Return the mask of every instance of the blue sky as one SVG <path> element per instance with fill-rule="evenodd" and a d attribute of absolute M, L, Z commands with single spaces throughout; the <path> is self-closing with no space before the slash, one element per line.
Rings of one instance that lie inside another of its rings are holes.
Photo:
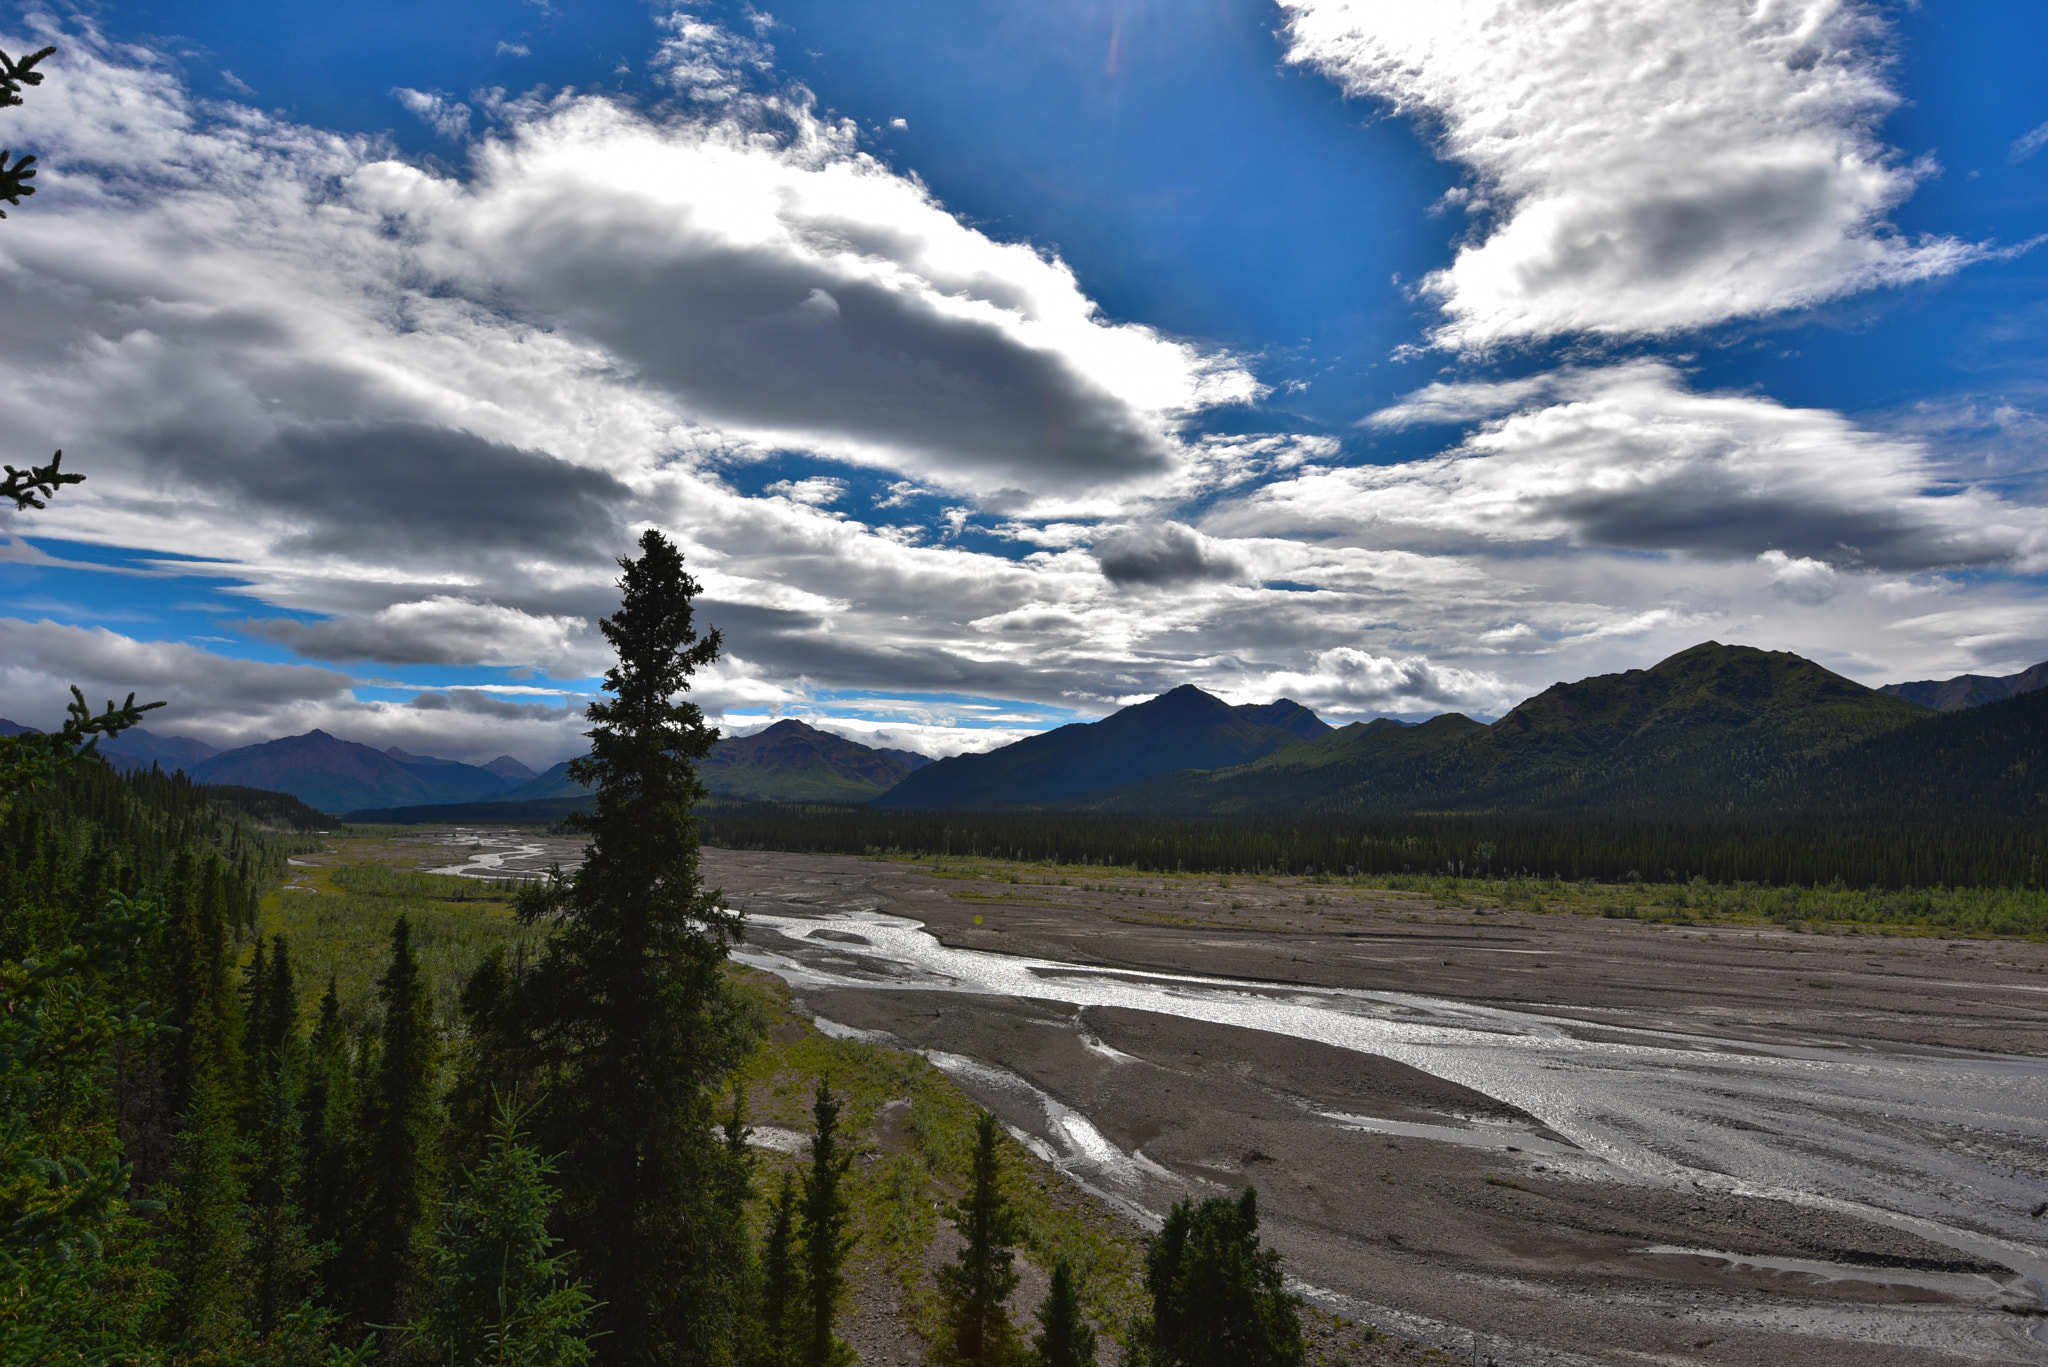
<path fill-rule="evenodd" d="M 43 721 L 70 680 L 172 696 L 161 728 L 228 744 L 313 726 L 430 752 L 552 761 L 576 747 L 574 707 L 603 663 L 588 619 L 606 606 L 608 562 L 643 524 L 666 527 L 699 565 L 730 655 L 703 693 L 730 726 L 791 714 L 934 752 L 984 744 L 1192 681 L 1238 699 L 1293 695 L 1333 717 L 1499 712 L 1554 680 L 1644 664 L 1708 637 L 1799 651 L 1866 682 L 2020 668 L 2048 655 L 2041 481 L 2048 277 L 2047 12 L 2018 2 L 1916 7 L 1805 0 L 1756 18 L 1732 0 L 1471 0 L 1440 6 L 1193 0 L 1180 4 L 419 5 L 0 7 L 0 45 L 60 44 L 50 79 L 3 131 L 43 156 L 45 192 L 0 225 L 1 370 L 18 459 L 61 444 L 92 482 L 0 527 L 0 714 Z"/>

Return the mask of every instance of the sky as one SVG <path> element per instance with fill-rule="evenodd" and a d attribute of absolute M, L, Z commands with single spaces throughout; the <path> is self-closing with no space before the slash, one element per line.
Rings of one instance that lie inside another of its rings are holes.
<path fill-rule="evenodd" d="M 0 454 L 19 467 L 57 450 L 87 478 L 40 511 L 0 512 L 0 717 L 49 726 L 69 693 L 167 699 L 150 729 L 231 746 L 309 730 L 475 762 L 506 752 L 538 768 L 575 753 L 608 655 L 594 622 L 617 603 L 617 559 L 651 526 L 681 545 L 725 650 L 694 696 L 730 732 L 797 716 L 854 738 L 941 754 L 986 748 L 1193 683 L 1236 703 L 1292 696 L 1334 722 L 1459 711 L 1490 720 L 1555 682 L 1647 665 L 1706 639 L 1797 652 L 1865 683 L 2017 671 L 2048 657 L 2048 9 L 2024 0 L 1908 4 L 1837 0 L 888 0 L 748 6 L 498 0 L 299 6 L 156 2 L 0 8 L 0 50 L 59 47 L 22 107 L 0 110 L 0 144 L 38 156 L 38 192 L 0 222 Z"/>

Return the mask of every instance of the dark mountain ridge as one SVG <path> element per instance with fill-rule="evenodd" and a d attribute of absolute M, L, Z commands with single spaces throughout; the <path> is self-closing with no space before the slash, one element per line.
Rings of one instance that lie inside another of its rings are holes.
<path fill-rule="evenodd" d="M 910 773 L 932 763 L 929 757 L 904 750 L 872 747 L 815 728 L 795 719 L 784 719 L 753 735 L 717 741 L 699 770 L 708 791 L 715 797 L 784 802 L 862 802 L 882 794 Z M 581 804 L 590 790 L 568 776 L 572 761 L 562 761 L 540 774 L 480 799 L 440 799 L 429 802 L 386 803 L 348 813 L 351 820 L 380 821 L 486 820 L 501 810 L 505 819 L 553 820 Z"/>
<path fill-rule="evenodd" d="M 1946 712 L 1984 705 L 2048 688 L 2048 661 L 2008 677 L 1967 674 L 1944 680 L 1926 680 L 1884 685 L 1880 691 L 1938 711 Z"/>
<path fill-rule="evenodd" d="M 1325 725 L 1300 705 L 1284 699 L 1271 703 L 1237 708 L 1191 685 L 1184 685 L 1097 722 L 1071 724 L 986 753 L 953 756 L 917 770 L 871 804 L 878 807 L 915 809 L 1037 808 L 1079 804 L 1104 791 L 1157 774 L 1240 764 L 1304 742 L 1303 735 Z"/>
<path fill-rule="evenodd" d="M 353 809 L 423 803 L 469 802 L 498 794 L 510 786 L 504 777 L 481 767 L 443 760 L 408 762 L 368 746 L 341 740 L 317 729 L 308 733 L 221 752 L 182 767 L 197 782 L 238 785 L 287 793 L 325 811 L 339 812 Z"/>
<path fill-rule="evenodd" d="M 775 801 L 865 801 L 889 790 L 914 771 L 933 762 L 926 756 L 902 750 L 871 747 L 812 727 L 795 719 L 784 719 L 753 735 L 723 739 L 714 745 L 700 771 L 707 788 L 713 795 Z"/>
<path fill-rule="evenodd" d="M 1163 776 L 1096 795 L 1081 805 L 1103 811 L 1221 815 L 1276 814 L 1285 811 L 1331 815 L 1429 811 L 1494 811 L 1729 815 L 1823 759 L 1867 739 L 1926 720 L 1926 711 L 1842 677 L 1794 654 L 1707 642 L 1644 669 L 1557 684 L 1518 706 L 1489 727 L 1453 713 L 1410 728 L 1383 721 L 1349 727 L 1234 767 Z"/>

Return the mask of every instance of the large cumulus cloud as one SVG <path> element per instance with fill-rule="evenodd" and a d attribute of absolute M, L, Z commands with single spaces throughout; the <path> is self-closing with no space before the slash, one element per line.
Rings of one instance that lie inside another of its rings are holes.
<path fill-rule="evenodd" d="M 1954 271 L 1974 250 L 1951 239 L 1907 240 L 1885 218 L 1931 169 L 1902 159 L 1880 140 L 1879 125 L 1900 100 L 1887 81 L 1884 25 L 1875 5 L 1853 0 L 1469 0 L 1285 0 L 1291 60 L 1317 67 L 1346 89 L 1420 116 L 1439 136 L 1441 154 L 1470 168 L 1474 180 L 1457 198 L 1478 216 L 1472 239 L 1422 285 L 1447 314 L 1436 340 L 1461 349 L 1568 334 L 1661 335 L 1773 312 Z"/>

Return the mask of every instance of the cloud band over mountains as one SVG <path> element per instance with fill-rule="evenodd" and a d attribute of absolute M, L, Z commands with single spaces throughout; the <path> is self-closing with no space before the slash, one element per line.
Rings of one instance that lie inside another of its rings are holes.
<path fill-rule="evenodd" d="M 1882 24 L 1865 5 L 1493 0 L 1423 6 L 1290 3 L 1287 57 L 1418 121 L 1441 156 L 1466 170 L 1470 230 L 1422 285 L 1439 376 L 1333 436 L 1271 405 L 1256 355 L 1108 315 L 1056 251 L 976 228 L 775 73 L 766 43 L 675 18 L 650 59 L 672 103 L 580 94 L 404 99 L 465 160 L 461 169 L 192 94 L 163 56 L 36 20 L 62 52 L 10 134 L 43 156 L 45 192 L 0 235 L 0 417 L 30 450 L 62 447 L 91 480 L 33 518 L 0 514 L 8 559 L 30 564 L 39 537 L 200 559 L 234 605 L 221 651 L 10 607 L 0 715 L 45 722 L 69 683 L 176 694 L 175 729 L 226 743 L 315 726 L 416 749 L 555 758 L 579 744 L 568 698 L 605 664 L 592 622 L 616 601 L 614 558 L 649 524 L 681 541 L 733 656 L 704 681 L 707 707 L 741 718 L 805 711 L 840 693 L 939 698 L 857 718 L 921 748 L 957 748 L 968 697 L 1093 712 L 1188 681 L 1242 700 L 1284 692 L 1339 716 L 1502 710 L 1556 678 L 1639 664 L 1717 632 L 1808 653 L 1860 674 L 2022 665 L 2048 652 L 2029 577 L 2048 567 L 2042 509 L 1951 469 L 1926 438 L 1756 392 L 1704 389 L 1684 354 L 1642 355 L 1649 342 L 1959 269 L 1977 250 L 1952 238 L 1905 239 L 1886 220 L 1929 172 L 1881 142 L 1889 86 Z M 530 672 L 551 699 L 407 676 L 427 667 Z M 1433 449 L 1383 465 L 1353 442 L 1421 433 Z M 1532 372 L 1497 374 L 1485 357 L 1558 339 Z"/>

